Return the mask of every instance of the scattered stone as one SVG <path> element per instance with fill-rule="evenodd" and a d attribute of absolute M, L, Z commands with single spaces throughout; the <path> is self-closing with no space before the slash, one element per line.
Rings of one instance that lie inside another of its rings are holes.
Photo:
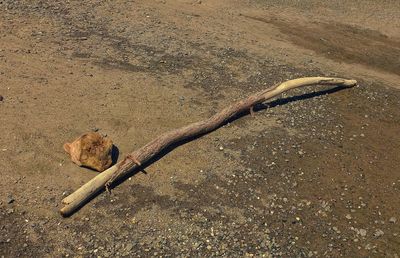
<path fill-rule="evenodd" d="M 384 233 L 382 230 L 378 229 L 377 229 L 374 234 L 375 237 L 379 237 L 385 234 Z"/>
<path fill-rule="evenodd" d="M 366 236 L 367 232 L 365 229 L 359 229 L 359 231 L 358 231 L 361 236 L 364 237 Z"/>
<path fill-rule="evenodd" d="M 8 205 L 9 204 L 12 204 L 15 200 L 12 196 L 9 196 L 7 200 Z"/>
<path fill-rule="evenodd" d="M 344 217 L 347 217 L 345 218 L 349 220 L 352 219 L 352 216 L 349 214 L 348 214 Z"/>
<path fill-rule="evenodd" d="M 125 250 L 128 252 L 132 250 L 133 246 L 133 244 L 132 243 L 128 243 L 126 246 Z"/>
<path fill-rule="evenodd" d="M 396 223 L 397 219 L 395 217 L 391 217 L 389 220 L 390 223 Z"/>

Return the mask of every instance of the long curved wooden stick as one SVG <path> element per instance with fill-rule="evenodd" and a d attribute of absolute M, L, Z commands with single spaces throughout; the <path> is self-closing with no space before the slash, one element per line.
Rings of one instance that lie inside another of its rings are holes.
<path fill-rule="evenodd" d="M 168 147 L 188 139 L 208 133 L 218 128 L 237 115 L 247 111 L 252 111 L 253 106 L 263 102 L 291 89 L 305 86 L 318 85 L 334 85 L 346 87 L 352 87 L 356 85 L 358 81 L 338 78 L 318 77 L 309 77 L 290 80 L 252 95 L 245 99 L 237 102 L 221 111 L 208 119 L 198 122 L 189 125 L 163 134 L 153 140 L 144 146 L 128 155 L 125 159 L 96 176 L 87 183 L 70 195 L 63 199 L 64 206 L 60 211 L 63 216 L 69 216 L 84 204 L 97 193 L 102 190 L 109 187 L 113 182 L 126 176 L 134 169 L 144 164 Z"/>

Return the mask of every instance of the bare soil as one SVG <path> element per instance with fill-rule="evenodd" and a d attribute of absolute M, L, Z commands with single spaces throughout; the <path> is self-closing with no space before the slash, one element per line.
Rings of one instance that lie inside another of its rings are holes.
<path fill-rule="evenodd" d="M 93 1 L 1 0 L 0 8 L 0 257 L 167 257 L 212 256 L 239 257 L 400 257 L 400 90 L 400 2 L 395 0 L 286 1 L 268 0 L 249 1 L 221 0 Z M 243 116 L 210 134 L 176 148 L 114 189 L 111 195 L 104 192 L 68 219 L 58 214 L 64 197 L 95 176 L 97 172 L 78 167 L 70 161 L 62 146 L 85 132 L 94 130 L 111 137 L 119 152 L 119 159 L 163 132 L 206 118 L 233 101 L 282 81 L 305 76 L 336 76 L 357 79 L 360 85 L 351 89 L 321 87 L 295 90 L 257 108 L 255 117 Z"/>

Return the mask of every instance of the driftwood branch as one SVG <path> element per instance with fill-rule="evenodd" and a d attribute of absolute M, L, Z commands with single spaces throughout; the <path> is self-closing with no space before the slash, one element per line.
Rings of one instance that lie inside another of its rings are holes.
<path fill-rule="evenodd" d="M 203 135 L 216 129 L 223 125 L 236 116 L 245 112 L 252 112 L 254 106 L 274 97 L 288 90 L 304 86 L 319 85 L 335 85 L 345 87 L 352 87 L 358 83 L 354 80 L 349 80 L 338 78 L 316 77 L 311 77 L 307 78 L 302 78 L 291 80 L 267 89 L 250 96 L 243 100 L 237 102 L 221 111 L 208 119 L 198 122 L 189 125 L 163 134 L 153 140 L 144 146 L 128 155 L 125 159 L 96 176 L 87 183 L 70 195 L 63 199 L 64 206 L 60 211 L 63 216 L 69 216 L 89 200 L 100 191 L 108 188 L 113 182 L 126 176 L 133 171 L 153 158 L 167 148 L 182 141 L 191 139 L 197 136 Z"/>

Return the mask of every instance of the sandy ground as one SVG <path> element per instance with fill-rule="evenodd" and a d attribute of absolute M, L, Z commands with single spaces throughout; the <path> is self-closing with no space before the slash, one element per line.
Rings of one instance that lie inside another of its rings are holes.
<path fill-rule="evenodd" d="M 191 256 L 262 257 L 399 257 L 400 253 L 400 83 L 400 2 L 395 0 L 378 1 L 283 1 L 263 0 L 253 1 L 169 0 L 147 1 L 58 1 L 2 0 L 0 4 L 0 243 L 0 257 L 187 257 Z M 58 212 L 62 198 L 95 176 L 96 172 L 73 165 L 61 146 L 87 131 L 96 130 L 111 137 L 119 151 L 119 159 L 163 132 L 206 118 L 233 101 L 282 81 L 298 77 L 319 75 L 352 78 L 359 80 L 359 87 L 348 89 L 318 87 L 296 90 L 257 108 L 256 117 L 244 116 L 208 135 L 177 148 L 146 168 L 146 173 L 138 173 L 114 189 L 111 195 L 102 193 L 70 218 L 62 218 Z"/>

